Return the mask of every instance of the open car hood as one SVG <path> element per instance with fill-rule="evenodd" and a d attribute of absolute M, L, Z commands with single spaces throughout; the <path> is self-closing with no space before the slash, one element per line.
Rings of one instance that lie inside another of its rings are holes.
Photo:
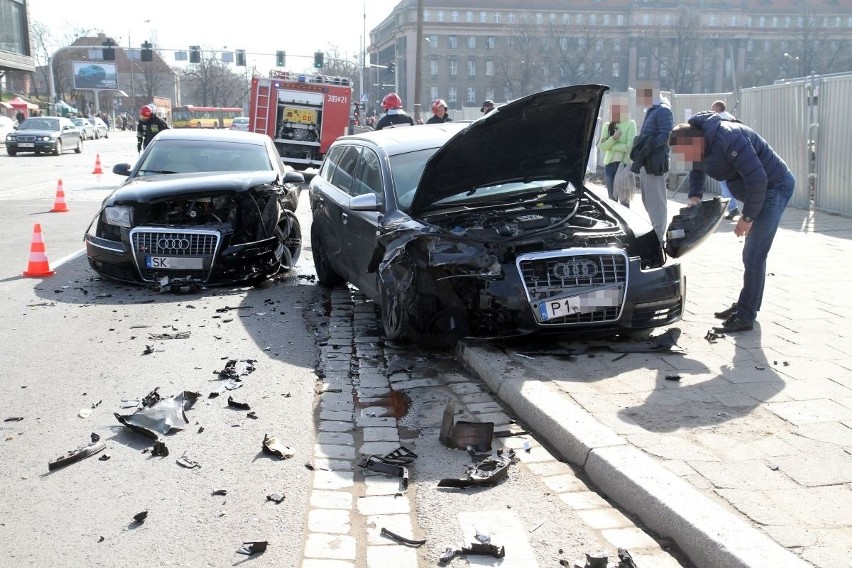
<path fill-rule="evenodd" d="M 483 186 L 510 182 L 558 179 L 570 181 L 576 188 L 582 188 L 602 97 L 608 87 L 601 85 L 576 85 L 541 92 L 518 99 L 502 106 L 474 122 L 447 141 L 427 162 L 410 209 L 411 215 L 416 216 L 439 200 Z"/>

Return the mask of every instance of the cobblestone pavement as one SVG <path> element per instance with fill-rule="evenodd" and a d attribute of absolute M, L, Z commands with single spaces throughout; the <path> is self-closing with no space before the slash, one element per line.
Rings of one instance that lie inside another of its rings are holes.
<path fill-rule="evenodd" d="M 312 460 L 313 480 L 302 568 L 408 568 L 437 565 L 439 556 L 447 547 L 472 542 L 476 532 L 489 534 L 493 543 L 504 546 L 506 555 L 499 566 L 526 567 L 585 564 L 585 553 L 602 550 L 615 559 L 618 547 L 628 549 L 640 567 L 663 568 L 690 566 L 666 539 L 657 539 L 591 489 L 574 468 L 556 458 L 532 435 L 527 435 L 481 381 L 462 370 L 451 352 L 424 352 L 411 347 L 384 343 L 375 306 L 356 291 L 343 288 L 331 291 L 325 303 L 308 312 L 320 344 L 316 411 L 317 437 Z M 446 448 L 437 441 L 444 409 L 451 400 L 460 408 L 457 419 L 494 423 L 496 430 L 520 434 L 494 440 L 493 451 L 515 449 L 520 462 L 510 467 L 509 479 L 493 487 L 462 490 L 436 487 L 439 479 L 461 477 L 471 458 L 466 451 Z M 407 489 L 399 478 L 370 472 L 357 465 L 359 456 L 370 454 L 384 455 L 402 445 L 418 454 L 409 468 L 410 482 Z M 403 546 L 381 535 L 382 527 L 408 538 L 427 540 L 422 548 Z"/>
<path fill-rule="evenodd" d="M 765 298 L 754 330 L 709 341 L 704 336 L 717 321 L 712 315 L 735 301 L 740 288 L 742 240 L 733 236 L 733 223 L 724 221 L 715 234 L 683 259 L 688 291 L 684 319 L 676 326 L 681 332 L 678 352 L 620 355 L 604 349 L 573 357 L 536 354 L 537 349 L 577 348 L 577 344 L 532 342 L 499 347 L 468 345 L 470 355 L 487 360 L 480 371 L 499 380 L 488 384 L 497 391 L 502 373 L 510 372 L 524 380 L 522 386 L 498 390 L 502 398 L 517 397 L 511 404 L 523 420 L 538 418 L 551 425 L 563 421 L 560 431 L 544 434 L 550 441 L 567 434 L 566 446 L 582 449 L 571 459 L 609 496 L 662 534 L 673 537 L 699 566 L 813 565 L 822 568 L 848 567 L 852 553 L 852 358 L 850 347 L 852 304 L 848 290 L 852 276 L 852 221 L 840 216 L 788 208 L 769 257 Z M 596 441 L 567 422 L 568 409 L 577 409 L 576 420 L 601 434 Z M 774 547 L 793 554 L 780 564 L 768 564 L 764 554 L 780 554 Z M 670 201 L 670 214 L 676 213 L 686 197 Z M 640 464 L 659 468 L 657 476 L 641 471 Z M 622 463 L 614 455 L 632 456 Z"/>

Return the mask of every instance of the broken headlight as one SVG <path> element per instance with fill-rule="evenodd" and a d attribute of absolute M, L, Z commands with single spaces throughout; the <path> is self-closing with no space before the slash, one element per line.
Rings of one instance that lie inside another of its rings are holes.
<path fill-rule="evenodd" d="M 115 206 L 104 208 L 104 221 L 108 224 L 128 228 L 132 228 L 132 211 L 131 207 Z"/>

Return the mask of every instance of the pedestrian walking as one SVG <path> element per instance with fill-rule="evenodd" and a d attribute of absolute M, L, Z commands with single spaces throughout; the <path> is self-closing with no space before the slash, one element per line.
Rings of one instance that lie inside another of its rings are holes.
<path fill-rule="evenodd" d="M 632 171 L 639 174 L 641 193 L 645 209 L 661 243 L 664 241 L 668 217 L 668 209 L 666 187 L 666 177 L 669 170 L 670 158 L 669 136 L 674 125 L 673 115 L 669 101 L 660 95 L 658 88 L 652 85 L 644 85 L 637 88 L 636 92 L 637 104 L 644 106 L 649 105 L 639 135 L 635 138 L 630 157 L 633 161 Z"/>
<path fill-rule="evenodd" d="M 154 104 L 144 105 L 140 110 L 140 119 L 137 128 L 137 151 L 142 151 L 158 133 L 169 128 L 167 124 L 160 117 L 156 115 Z"/>
<path fill-rule="evenodd" d="M 442 99 L 436 99 L 432 104 L 432 110 L 433 116 L 427 120 L 427 124 L 435 124 L 448 122 L 452 120 L 447 113 L 448 108 L 446 102 Z"/>
<path fill-rule="evenodd" d="M 689 174 L 689 207 L 695 206 L 702 201 L 707 176 L 717 180 L 726 180 L 732 194 L 743 203 L 742 214 L 733 230 L 736 236 L 745 238 L 743 253 L 743 285 L 736 303 L 713 315 L 725 321 L 714 331 L 728 333 L 751 330 L 762 304 L 766 274 L 766 261 L 783 213 L 794 191 L 795 179 L 786 163 L 760 135 L 743 124 L 723 120 L 714 112 L 702 112 L 675 127 L 670 136 L 671 147 L 676 156 L 685 159 L 691 166 Z"/>
<path fill-rule="evenodd" d="M 382 106 L 387 113 L 376 123 L 375 130 L 380 130 L 386 127 L 392 127 L 414 125 L 414 119 L 403 110 L 402 105 L 402 99 L 394 92 L 386 94 L 382 101 Z"/>
<path fill-rule="evenodd" d="M 615 97 L 610 107 L 611 120 L 604 125 L 598 148 L 605 153 L 603 160 L 606 186 L 609 199 L 616 200 L 614 189 L 615 185 L 615 177 L 620 165 L 625 164 L 630 164 L 630 154 L 636 134 L 637 127 L 635 121 L 630 119 L 627 102 Z M 622 202 L 623 205 L 629 205 L 629 202 Z"/>

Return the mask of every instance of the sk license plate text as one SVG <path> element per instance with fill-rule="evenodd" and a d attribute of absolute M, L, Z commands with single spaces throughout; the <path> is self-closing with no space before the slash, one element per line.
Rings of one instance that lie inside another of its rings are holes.
<path fill-rule="evenodd" d="M 189 270 L 199 270 L 203 268 L 203 258 L 183 258 L 146 256 L 146 267 L 153 269 Z"/>

